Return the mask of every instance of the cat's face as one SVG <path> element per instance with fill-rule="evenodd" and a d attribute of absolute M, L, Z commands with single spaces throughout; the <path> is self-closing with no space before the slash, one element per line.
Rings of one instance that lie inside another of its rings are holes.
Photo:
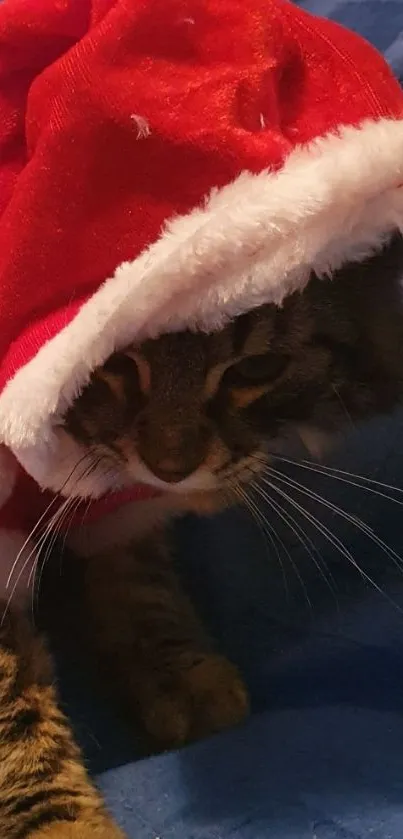
<path fill-rule="evenodd" d="M 397 282 L 401 245 L 393 257 L 393 249 L 362 266 L 348 267 L 334 281 L 312 280 L 304 293 L 290 296 L 281 310 L 270 304 L 241 317 L 218 334 L 207 335 L 188 332 L 167 335 L 113 355 L 102 368 L 95 371 L 89 384 L 66 415 L 66 431 L 86 449 L 108 462 L 126 480 L 150 484 L 168 492 L 185 493 L 228 487 L 248 478 L 268 452 L 286 449 L 289 441 L 298 434 L 313 449 L 323 436 L 340 428 L 344 423 L 392 408 L 401 395 L 401 372 L 397 359 L 403 347 L 399 292 Z"/>

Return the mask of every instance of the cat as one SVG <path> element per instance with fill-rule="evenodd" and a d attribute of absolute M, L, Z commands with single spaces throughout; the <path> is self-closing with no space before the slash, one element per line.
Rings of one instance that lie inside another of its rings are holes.
<path fill-rule="evenodd" d="M 163 336 L 114 354 L 93 375 L 64 418 L 60 433 L 78 444 L 97 469 L 106 470 L 118 485 L 143 482 L 156 490 L 156 498 L 137 503 L 126 522 L 108 542 L 106 528 L 98 545 L 76 547 L 85 556 L 86 614 L 95 656 L 124 701 L 161 746 L 175 746 L 240 722 L 248 714 L 248 693 L 236 668 L 215 650 L 169 562 L 169 520 L 190 510 L 205 516 L 240 501 L 250 482 L 257 480 L 272 456 L 287 450 L 297 436 L 317 455 L 347 423 L 390 411 L 403 400 L 403 331 L 401 277 L 403 239 L 397 235 L 383 249 L 360 264 L 345 265 L 331 280 L 312 278 L 304 291 L 288 296 L 281 309 L 269 304 L 243 315 L 215 334 L 185 332 Z M 100 796 L 89 781 L 68 724 L 58 705 L 48 653 L 29 625 L 11 609 L 0 629 L 0 835 L 13 839 L 117 839 L 123 835 L 105 813 Z"/>

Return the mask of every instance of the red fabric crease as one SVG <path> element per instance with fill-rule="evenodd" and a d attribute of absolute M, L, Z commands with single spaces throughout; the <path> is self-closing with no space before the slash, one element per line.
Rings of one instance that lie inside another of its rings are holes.
<path fill-rule="evenodd" d="M 213 186 L 223 186 L 245 169 L 255 172 L 281 165 L 292 148 L 343 124 L 356 124 L 369 115 L 402 115 L 402 92 L 382 58 L 360 38 L 331 22 L 313 17 L 285 0 L 15 0 L 0 5 L 0 387 L 75 315 L 81 305 L 124 260 L 131 260 L 158 237 L 164 221 L 173 214 L 189 212 Z M 141 139 L 135 117 L 145 118 L 151 132 Z"/>

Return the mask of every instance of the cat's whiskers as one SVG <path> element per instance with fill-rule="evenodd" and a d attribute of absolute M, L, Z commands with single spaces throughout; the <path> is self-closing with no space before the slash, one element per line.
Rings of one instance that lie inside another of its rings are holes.
<path fill-rule="evenodd" d="M 387 489 L 398 494 L 403 494 L 402 488 L 361 475 L 321 464 L 313 464 L 309 461 L 304 460 L 298 461 L 286 456 L 274 455 L 270 455 L 271 459 L 278 461 L 336 480 L 363 490 L 383 498 L 386 500 L 403 507 L 403 501 L 379 490 L 373 487 L 379 487 L 382 489 Z M 267 457 L 263 460 L 267 464 Z M 263 458 L 258 457 L 262 463 Z"/>
<path fill-rule="evenodd" d="M 35 565 L 31 571 L 31 575 L 35 577 L 35 584 L 33 588 L 33 607 L 34 605 L 34 597 L 38 598 L 44 569 L 63 530 L 65 542 L 76 512 L 82 504 L 82 499 L 79 497 L 72 497 L 69 501 L 70 503 L 64 508 L 63 513 L 55 523 L 53 523 L 47 535 L 49 541 L 44 540 L 37 555 Z"/>
<path fill-rule="evenodd" d="M 37 553 L 33 566 L 29 575 L 28 586 L 38 564 L 40 554 L 45 544 L 47 539 L 57 525 L 59 519 L 63 518 L 72 501 L 76 501 L 77 496 L 71 496 L 65 500 L 47 522 L 45 527 L 38 540 L 34 542 L 33 546 L 29 551 L 28 555 L 24 557 L 25 550 L 28 549 L 36 534 L 43 524 L 45 518 L 55 503 L 60 500 L 60 492 L 52 500 L 45 511 L 38 520 L 25 540 L 14 561 L 7 580 L 6 589 L 10 587 L 11 583 L 20 563 L 22 564 L 12 585 L 10 593 L 2 615 L 2 624 L 7 614 L 12 602 L 20 580 L 27 568 L 33 556 Z M 93 459 L 88 451 L 84 456 L 80 458 L 71 471 L 62 488 L 69 482 L 79 466 L 85 461 L 91 461 L 86 463 L 85 468 L 76 481 L 76 486 L 94 467 Z"/>
<path fill-rule="evenodd" d="M 47 551 L 49 544 L 53 546 L 54 540 L 54 534 L 59 532 L 59 530 L 68 514 L 71 508 L 73 501 L 79 502 L 79 499 L 75 498 L 67 498 L 55 514 L 48 523 L 46 528 L 42 534 L 39 540 L 35 543 L 34 550 L 36 554 L 36 560 L 35 564 L 31 570 L 27 585 L 30 586 L 32 579 L 35 574 L 42 550 L 46 546 Z"/>
<path fill-rule="evenodd" d="M 302 494 L 320 504 L 346 520 L 363 533 L 377 545 L 394 563 L 401 572 L 403 571 L 403 558 L 398 554 L 389 546 L 375 533 L 371 527 L 358 517 L 349 513 L 345 510 L 317 493 L 309 489 L 298 482 L 275 469 L 268 467 L 266 473 L 277 479 L 281 483 L 291 488 L 295 489 Z"/>
<path fill-rule="evenodd" d="M 40 551 L 45 543 L 55 523 L 58 519 L 64 513 L 66 506 L 70 503 L 70 499 L 66 499 L 64 503 L 56 512 L 47 526 L 44 532 L 37 543 L 35 543 L 22 563 L 17 575 L 13 583 L 10 594 L 3 612 L 1 626 L 11 606 L 16 591 L 21 578 L 29 565 L 30 562 L 33 558 L 33 569 L 31 569 L 28 580 L 28 586 L 32 571 L 35 573 L 36 568 Z M 24 545 L 29 548 L 29 542 Z M 20 550 L 20 556 L 24 557 Z"/>
<path fill-rule="evenodd" d="M 71 496 L 67 501 L 72 502 L 64 507 L 63 514 L 56 522 L 52 521 L 49 526 L 46 538 L 50 535 L 50 539 L 38 573 L 38 568 L 40 561 L 40 555 L 45 543 L 44 539 L 42 543 L 35 564 L 31 570 L 28 586 L 30 586 L 33 576 L 36 576 L 35 585 L 32 592 L 32 612 L 34 615 L 35 605 L 35 596 L 38 600 L 42 580 L 43 572 L 47 562 L 51 556 L 54 548 L 63 529 L 63 539 L 60 545 L 60 574 L 61 572 L 61 565 L 69 532 L 75 520 L 75 516 L 83 502 L 82 496 Z M 97 471 L 104 461 L 109 461 L 105 455 L 99 453 L 94 460 L 95 453 L 91 452 L 93 459 L 85 476 L 86 478 L 93 471 Z M 80 526 L 83 526 L 85 518 L 91 506 L 95 499 L 90 497 L 87 502 L 86 507 L 83 513 Z M 101 477 L 106 476 L 112 471 L 109 468 L 101 472 Z"/>
<path fill-rule="evenodd" d="M 268 497 L 266 493 L 257 484 L 253 482 L 251 486 L 257 494 L 264 498 L 265 501 L 283 522 L 289 527 L 293 529 L 292 525 L 286 517 L 284 513 L 274 500 Z M 312 611 L 312 604 L 308 594 L 308 590 L 299 570 L 297 565 L 293 559 L 290 552 L 281 538 L 281 543 L 293 570 L 300 584 L 310 610 Z"/>
<path fill-rule="evenodd" d="M 220 482 L 225 483 L 230 487 L 235 480 L 239 484 L 243 483 L 243 477 L 246 481 L 250 478 L 250 474 L 258 474 L 261 470 L 261 463 L 258 455 L 254 453 L 250 453 L 239 460 L 234 465 L 231 461 L 230 465 L 226 465 L 217 471 L 216 475 Z"/>
<path fill-rule="evenodd" d="M 267 464 L 267 459 L 256 455 L 251 455 L 245 459 L 231 475 L 230 487 L 236 490 L 236 495 L 252 515 L 258 527 L 264 538 L 265 546 L 267 551 L 267 537 L 272 546 L 278 559 L 282 572 L 287 599 L 289 598 L 289 591 L 284 564 L 275 540 L 277 540 L 289 562 L 304 592 L 305 597 L 310 608 L 311 604 L 304 581 L 287 547 L 276 530 L 272 522 L 268 520 L 256 502 L 252 499 L 248 489 L 252 488 L 255 493 L 261 494 L 261 489 L 257 483 L 252 477 L 258 478 Z M 329 587 L 338 604 L 333 577 L 326 567 L 327 576 L 322 566 L 326 564 L 312 541 L 302 528 L 289 512 L 283 511 L 274 499 L 270 499 L 271 507 L 278 517 L 290 528 L 307 551 Z M 242 485 L 238 479 L 243 476 L 245 482 Z M 236 487 L 232 486 L 236 480 Z"/>
<path fill-rule="evenodd" d="M 309 536 L 298 521 L 293 517 L 289 511 L 284 509 L 271 497 L 270 502 L 273 509 L 292 531 L 304 548 L 314 564 L 322 578 L 335 598 L 338 607 L 338 603 L 335 580 L 324 559 Z M 268 500 L 262 488 L 256 482 L 252 482 L 252 487 L 268 504 Z"/>
<path fill-rule="evenodd" d="M 303 591 L 309 607 L 312 608 L 311 602 L 309 598 L 307 590 L 298 568 L 295 563 L 286 545 L 272 525 L 260 510 L 257 505 L 244 490 L 244 499 L 247 498 L 249 503 L 253 503 L 254 508 L 258 514 L 265 523 L 265 533 L 267 528 L 270 528 L 271 532 L 275 533 L 277 539 L 289 561 L 292 568 L 300 584 Z M 271 507 L 284 522 L 288 524 L 279 506 L 271 499 L 265 499 Z M 253 481 L 250 485 L 256 490 L 260 489 Z M 281 560 L 280 563 L 282 567 Z"/>
<path fill-rule="evenodd" d="M 62 492 L 69 480 L 73 477 L 75 472 L 80 465 L 89 458 L 89 454 L 87 451 L 78 461 L 74 466 L 60 490 L 52 499 L 49 504 L 27 536 L 13 563 L 8 576 L 6 584 L 6 589 L 10 586 L 11 580 L 21 558 L 25 550 L 43 523 L 47 518 L 51 509 L 59 500 Z"/>
<path fill-rule="evenodd" d="M 334 534 L 324 523 L 319 521 L 315 516 L 309 512 L 288 493 L 275 484 L 273 480 L 269 480 L 266 478 L 260 478 L 266 486 L 277 494 L 296 510 L 308 521 L 314 526 L 316 530 L 324 536 L 326 540 L 336 548 L 342 557 L 343 557 L 357 570 L 361 577 L 373 587 L 384 598 L 393 605 L 393 607 L 403 614 L 403 609 L 391 598 L 386 593 L 367 573 L 358 563 L 341 539 Z M 272 500 L 271 496 L 260 487 L 263 496 L 269 504 Z"/>
<path fill-rule="evenodd" d="M 338 388 L 334 382 L 331 387 L 339 402 L 350 427 L 350 428 L 355 429 L 355 424 L 350 412 L 349 411 L 346 404 L 341 395 Z"/>
<path fill-rule="evenodd" d="M 60 555 L 62 560 L 68 534 L 74 522 L 76 513 L 83 503 L 83 497 L 75 495 L 66 500 L 71 503 L 64 506 L 63 513 L 56 521 L 52 521 L 49 526 L 46 538 L 50 535 L 50 539 L 38 573 L 37 572 L 40 560 L 40 555 L 45 545 L 45 539 L 42 543 L 34 566 L 31 571 L 30 577 L 34 575 L 37 577 L 33 591 L 33 598 L 32 607 L 34 610 L 34 601 L 35 591 L 38 598 L 43 572 L 46 564 L 52 553 L 62 531 L 64 531 L 63 539 L 60 549 Z M 92 460 L 85 475 L 87 478 L 92 472 L 97 470 L 105 458 L 99 454 L 95 460 L 92 452 Z M 84 511 L 82 521 L 84 519 L 94 499 L 90 498 Z"/>
<path fill-rule="evenodd" d="M 268 548 L 267 539 L 268 539 L 276 555 L 282 575 L 286 599 L 287 603 L 289 600 L 289 588 L 287 580 L 285 567 L 278 547 L 276 543 L 276 538 L 287 555 L 288 551 L 284 543 L 279 536 L 273 524 L 271 524 L 263 513 L 244 488 L 240 484 L 233 487 L 236 496 L 251 514 L 258 527 L 260 533 L 262 537 L 266 552 L 268 555 Z"/>
<path fill-rule="evenodd" d="M 266 474 L 269 474 L 285 485 L 296 490 L 329 509 L 335 514 L 341 516 L 371 540 L 384 553 L 390 558 L 400 572 L 403 572 L 403 558 L 375 532 L 368 524 L 358 517 L 339 507 L 327 499 L 281 472 L 268 465 L 267 458 L 259 457 L 260 462 L 264 465 Z M 380 496 L 389 501 L 402 505 L 402 501 L 387 494 L 374 489 L 364 483 L 358 483 L 361 481 L 397 492 L 403 492 L 400 488 L 389 484 L 383 483 L 367 477 L 324 466 L 312 466 L 310 462 L 295 460 L 291 458 L 279 456 L 272 456 L 278 461 L 332 478 L 351 484 L 359 489 L 363 489 Z M 350 475 L 358 480 L 351 481 L 344 475 Z"/>

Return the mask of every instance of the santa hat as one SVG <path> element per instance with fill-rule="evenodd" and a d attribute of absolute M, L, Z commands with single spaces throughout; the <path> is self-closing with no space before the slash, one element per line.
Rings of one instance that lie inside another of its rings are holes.
<path fill-rule="evenodd" d="M 0 441 L 11 449 L 28 472 L 46 486 L 55 457 L 53 428 L 92 373 L 116 349 L 162 332 L 189 327 L 213 330 L 240 313 L 270 301 L 279 305 L 287 294 L 306 285 L 311 272 L 329 273 L 348 260 L 361 259 L 403 224 L 403 95 L 382 57 L 362 39 L 329 21 L 313 17 L 287 0 L 62 0 L 16 0 L 0 4 Z"/>

